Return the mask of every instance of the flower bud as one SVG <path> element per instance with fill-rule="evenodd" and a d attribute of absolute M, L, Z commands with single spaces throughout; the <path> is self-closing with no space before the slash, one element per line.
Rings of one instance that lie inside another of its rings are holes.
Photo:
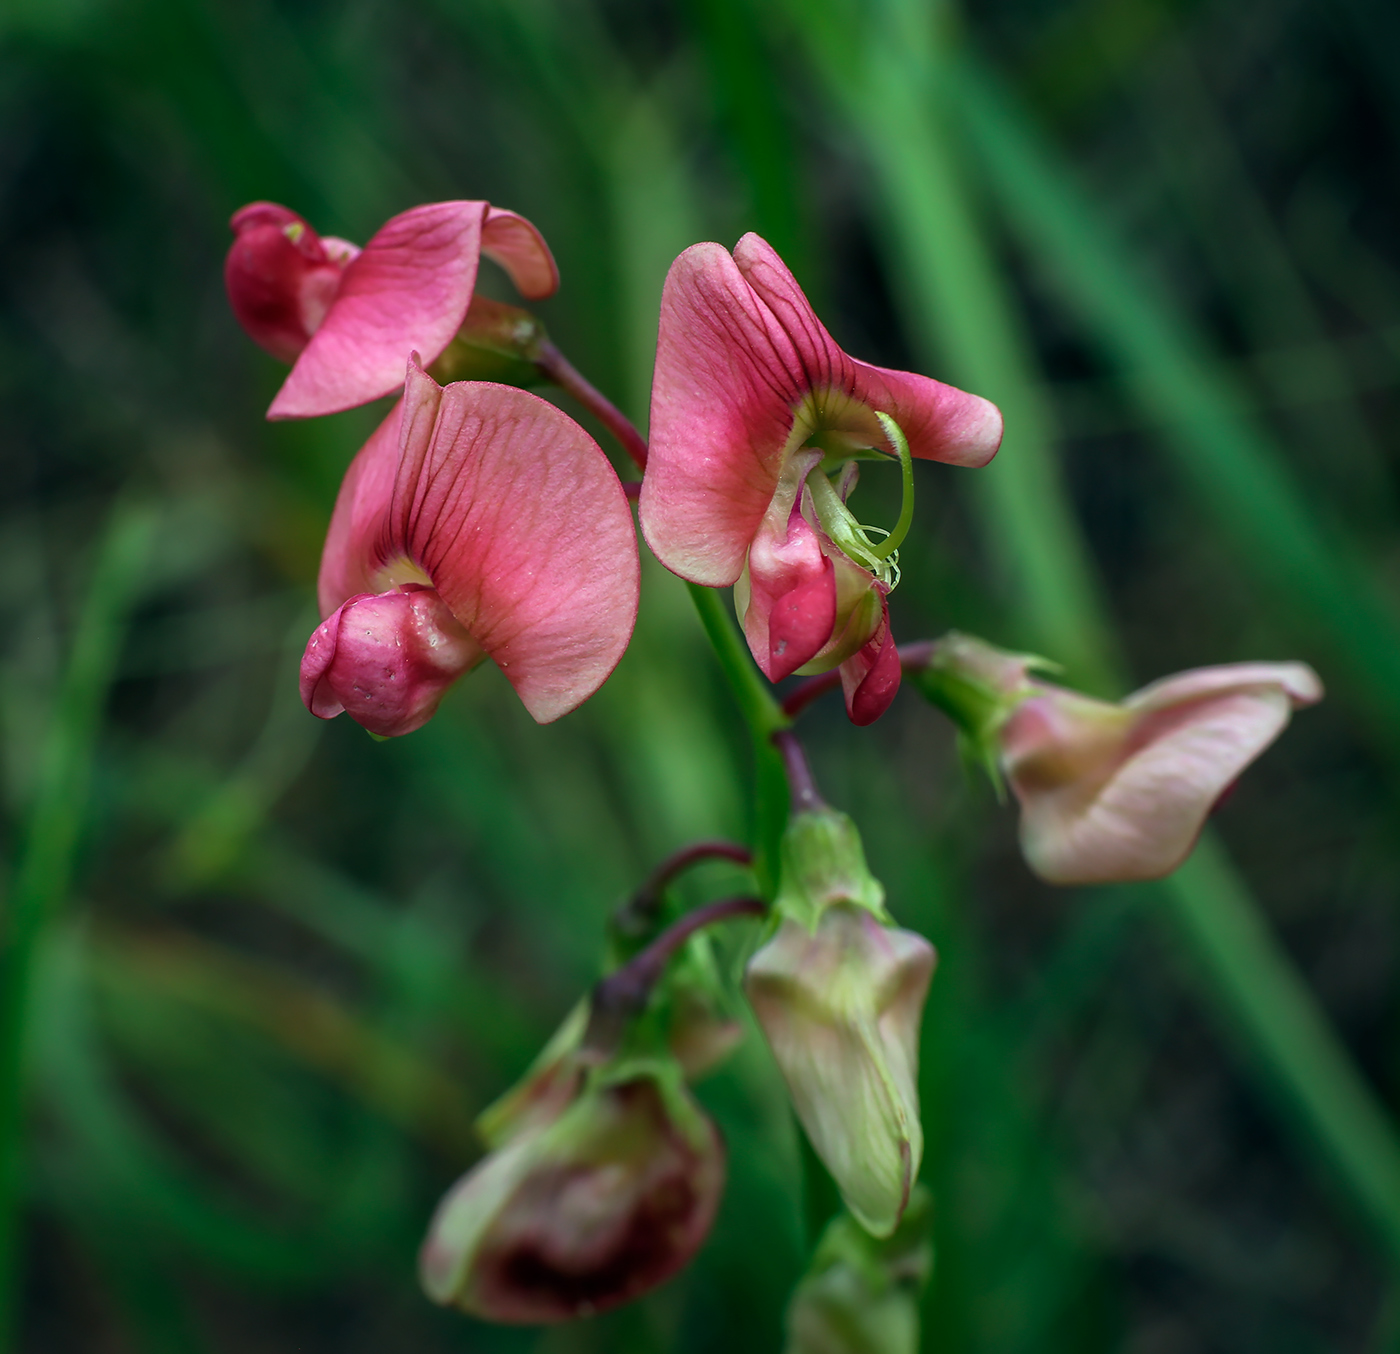
<path fill-rule="evenodd" d="M 796 1113 L 814 1148 L 832 1175 L 850 1212 L 875 1236 L 889 1236 L 904 1209 L 922 1156 L 923 1139 L 918 1107 L 917 1068 L 920 1018 L 935 963 L 934 947 L 915 933 L 883 925 L 865 908 L 838 902 L 824 910 L 814 934 L 789 917 L 749 964 L 744 987 L 789 1088 Z"/>
<path fill-rule="evenodd" d="M 694 982 L 678 981 L 673 977 L 668 983 L 669 1016 L 666 1028 L 667 1047 L 680 1066 L 688 1082 L 698 1080 L 717 1068 L 743 1039 L 744 1029 L 742 1024 L 728 1015 L 714 993 Z"/>
<path fill-rule="evenodd" d="M 1005 723 L 1000 735 L 1003 767 L 1022 808 L 1020 833 L 1023 852 L 1035 873 L 1053 883 L 1092 883 L 1152 879 L 1171 873 L 1189 854 L 1210 812 L 1237 778 L 1282 732 L 1296 707 L 1313 704 L 1323 696 L 1320 680 L 1306 665 L 1260 663 L 1198 669 L 1166 678 L 1113 705 L 1040 683 Z"/>
<path fill-rule="evenodd" d="M 558 1322 L 595 1313 L 631 1301 L 675 1274 L 693 1257 L 710 1229 L 724 1183 L 724 1149 L 718 1132 L 686 1091 L 674 1064 L 631 1062 L 593 1079 L 553 1123 L 532 1126 L 486 1157 L 450 1191 L 437 1210 L 420 1255 L 420 1278 L 430 1299 L 488 1320 L 519 1324 Z"/>
<path fill-rule="evenodd" d="M 406 584 L 379 595 L 363 593 L 350 597 L 311 635 L 301 666 L 301 697 L 313 714 L 329 720 L 344 711 L 371 733 L 385 738 L 415 731 L 431 717 L 450 684 L 481 660 L 484 651 L 467 635 L 435 590 L 415 584 Z"/>
<path fill-rule="evenodd" d="M 888 1236 L 899 1222 L 920 1164 L 923 1142 L 918 1108 L 917 1069 L 920 1017 L 935 963 L 935 949 L 921 936 L 890 926 L 880 884 L 870 875 L 855 826 L 847 816 L 824 806 L 793 814 L 783 842 L 780 887 L 773 909 L 780 920 L 776 933 L 749 962 L 744 987 L 787 1084 L 796 1113 L 813 1146 L 835 1180 L 848 1209 L 875 1236 Z"/>
<path fill-rule="evenodd" d="M 301 216 L 278 204 L 259 202 L 242 208 L 230 221 L 236 237 L 225 264 L 226 287 L 234 314 L 250 337 L 273 356 L 288 362 L 295 360 L 321 324 L 339 290 L 344 269 L 360 251 L 345 241 L 320 237 Z"/>
<path fill-rule="evenodd" d="M 441 384 L 462 380 L 487 381 L 523 387 L 544 383 L 547 379 L 537 364 L 541 347 L 547 336 L 543 324 L 530 311 L 474 294 L 461 327 L 442 353 L 431 365 L 428 372 Z"/>
<path fill-rule="evenodd" d="M 956 721 L 964 738 L 998 782 L 1004 773 L 1021 806 L 1021 848 L 1032 869 L 1047 881 L 1066 885 L 1156 879 L 1173 871 L 1189 853 L 1209 813 L 1242 772 L 1284 730 L 1294 709 L 1320 701 L 1323 686 L 1311 668 L 1299 663 L 1243 663 L 1196 669 L 1160 680 L 1116 703 L 1100 701 L 1030 676 L 1045 660 L 1010 653 L 956 632 L 935 644 L 931 662 L 914 676 L 922 691 Z"/>
<path fill-rule="evenodd" d="M 846 1216 L 837 1217 L 824 1231 L 808 1271 L 794 1293 L 787 1315 L 788 1338 L 784 1354 L 916 1354 L 919 1347 L 919 1298 L 932 1269 L 933 1256 L 929 1238 L 932 1222 L 931 1200 L 926 1190 L 919 1186 L 897 1231 L 886 1240 L 876 1240 Z"/>

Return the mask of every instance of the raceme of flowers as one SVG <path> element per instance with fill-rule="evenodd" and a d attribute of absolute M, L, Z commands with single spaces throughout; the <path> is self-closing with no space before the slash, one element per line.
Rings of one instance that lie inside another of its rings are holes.
<path fill-rule="evenodd" d="M 549 247 L 529 220 L 479 200 L 420 205 L 391 218 L 361 247 L 317 232 L 290 208 L 257 202 L 236 213 L 225 275 L 231 306 L 250 338 L 291 368 L 267 416 L 306 418 L 397 397 L 345 473 L 324 544 L 317 591 L 322 616 L 301 663 L 301 696 L 316 717 L 348 716 L 380 738 L 409 734 L 429 721 L 453 683 L 489 657 L 539 723 L 566 716 L 600 689 L 627 649 L 638 613 L 639 556 L 627 491 L 595 440 L 559 407 L 521 388 L 553 381 L 587 405 L 645 471 L 637 507 L 642 537 L 663 565 L 699 588 L 728 588 L 753 660 L 771 683 L 806 674 L 800 706 L 839 680 L 850 720 L 866 726 L 888 709 L 905 675 L 953 721 L 964 744 L 1019 801 L 1022 852 L 1033 871 L 1054 884 L 1159 878 L 1181 863 L 1229 786 L 1323 687 L 1302 663 L 1244 663 L 1178 673 L 1111 704 L 1042 680 L 1046 662 L 958 634 L 898 649 L 889 608 L 913 514 L 917 459 L 976 469 L 997 454 L 1003 423 L 995 405 L 925 376 L 866 365 L 837 346 L 776 252 L 760 237 L 691 246 L 673 262 L 661 298 L 649 444 L 556 351 L 530 313 L 474 295 L 481 255 L 502 265 L 525 300 L 548 297 L 560 281 Z M 828 1226 L 788 1317 L 793 1350 L 851 1348 L 893 1354 L 917 1343 L 917 1288 L 929 1274 L 929 1199 L 917 1182 L 923 1143 L 917 1088 L 920 1022 L 936 959 L 931 943 L 894 923 L 853 821 L 821 800 L 795 734 L 778 732 L 792 803 L 765 897 L 727 898 L 677 917 L 666 904 L 669 881 L 700 858 L 751 859 L 741 845 L 702 843 L 679 850 L 613 919 L 607 971 L 518 1084 L 478 1122 L 488 1153 L 443 1199 L 419 1256 L 427 1295 L 488 1320 L 528 1324 L 566 1320 L 633 1300 L 681 1270 L 704 1243 L 724 1189 L 724 1143 L 688 1087 L 742 1037 L 737 1004 L 749 1001 L 807 1139 L 833 1178 L 846 1210 Z M 741 995 L 717 967 L 703 927 L 756 918 Z M 900 477 L 901 511 L 891 526 L 861 523 L 852 504 L 862 469 Z"/>

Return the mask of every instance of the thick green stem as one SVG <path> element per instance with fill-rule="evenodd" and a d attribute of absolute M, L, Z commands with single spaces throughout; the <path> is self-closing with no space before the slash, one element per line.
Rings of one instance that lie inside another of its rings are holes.
<path fill-rule="evenodd" d="M 764 895 L 771 898 L 776 888 L 779 847 L 788 812 L 788 787 L 782 757 L 771 741 L 773 733 L 788 727 L 791 722 L 753 662 L 719 592 L 696 584 L 688 584 L 692 599 L 727 682 L 749 729 L 755 765 L 755 876 Z"/>
<path fill-rule="evenodd" d="M 888 218 L 892 274 L 901 278 L 915 345 L 932 369 L 946 353 L 957 378 L 1004 404 L 1008 442 L 988 471 L 981 505 L 989 535 L 1000 547 L 1027 618 L 1048 648 L 1076 671 L 1111 685 L 1122 666 L 1086 547 L 1056 464 L 1048 412 L 1029 396 L 1043 385 L 1018 309 L 987 242 L 992 236 L 973 208 L 938 96 L 949 88 L 951 65 L 926 8 L 912 0 L 885 0 L 866 27 L 866 63 L 853 59 L 861 35 L 833 22 L 831 9 L 798 16 L 820 66 L 865 143 Z M 1341 1182 L 1393 1257 L 1400 1261 L 1400 1144 L 1389 1116 L 1331 1029 L 1313 993 L 1271 934 L 1259 910 L 1217 846 L 1206 839 L 1194 860 L 1159 888 L 1175 926 L 1190 945 L 1214 1003 L 1239 1036 L 1251 1070 L 1281 1098 L 1300 1143 Z"/>
<path fill-rule="evenodd" d="M 24 1136 L 26 1031 L 35 958 L 47 922 L 69 890 L 86 803 L 94 746 L 128 611 L 137 589 L 156 522 L 151 510 L 126 503 L 117 506 L 97 558 L 93 580 L 79 618 L 68 663 L 44 743 L 32 813 L 10 893 L 0 965 L 0 1354 L 12 1349 L 16 1338 L 18 1277 L 21 1258 L 19 1221 Z"/>

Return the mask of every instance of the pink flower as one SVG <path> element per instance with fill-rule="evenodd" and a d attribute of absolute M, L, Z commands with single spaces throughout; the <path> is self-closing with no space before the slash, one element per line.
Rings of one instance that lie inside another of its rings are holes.
<path fill-rule="evenodd" d="M 846 356 L 822 326 L 791 274 L 767 242 L 749 233 L 731 255 L 717 243 L 697 244 L 673 263 L 663 293 L 651 415 L 651 447 L 640 507 L 642 530 L 657 558 L 683 578 L 712 587 L 735 585 L 735 599 L 754 658 L 770 680 L 840 665 L 848 711 L 856 723 L 870 723 L 887 707 L 899 685 L 899 664 L 889 630 L 887 596 L 898 577 L 891 548 L 871 541 L 844 503 L 855 483 L 853 456 L 897 452 L 904 437 L 913 456 L 975 467 L 986 463 L 998 449 L 1002 423 L 995 405 L 925 377 L 871 366 Z M 838 485 L 827 476 L 844 465 Z"/>
<path fill-rule="evenodd" d="M 225 265 L 226 286 L 234 313 L 254 341 L 294 367 L 269 409 L 269 418 L 299 418 L 339 412 L 390 393 L 400 387 L 406 353 L 417 350 L 430 365 L 446 348 L 463 321 L 472 298 L 480 253 L 504 266 L 523 296 L 533 300 L 551 295 L 558 286 L 557 268 L 541 235 L 527 219 L 480 201 L 450 201 L 419 206 L 389 219 L 362 250 L 342 240 L 320 236 L 295 212 L 273 203 L 250 203 L 231 218 L 235 237 Z"/>
<path fill-rule="evenodd" d="M 535 720 L 548 723 L 575 708 L 595 692 L 617 664 L 630 638 L 638 602 L 638 556 L 630 512 L 615 473 L 595 441 L 556 407 L 520 389 L 480 382 L 438 386 L 413 359 L 409 364 L 404 399 L 378 428 L 347 470 L 328 532 L 317 586 L 324 622 L 310 639 L 301 669 L 302 697 L 314 714 L 327 719 L 345 710 L 368 730 L 386 737 L 411 732 L 429 719 L 448 685 L 488 655 L 498 664 Z"/>
<path fill-rule="evenodd" d="M 1191 670 L 1155 682 L 1114 705 L 1018 675 L 1017 684 L 1023 693 L 999 730 L 1000 762 L 1022 807 L 1020 839 L 1028 863 L 1043 879 L 1061 884 L 1141 880 L 1165 876 L 1188 856 L 1208 814 L 1237 777 L 1285 729 L 1293 709 L 1320 701 L 1323 687 L 1312 669 L 1300 663 L 1244 663 Z"/>

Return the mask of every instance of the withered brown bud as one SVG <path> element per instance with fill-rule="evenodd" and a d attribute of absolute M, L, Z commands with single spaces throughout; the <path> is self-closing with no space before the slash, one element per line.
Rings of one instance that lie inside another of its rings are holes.
<path fill-rule="evenodd" d="M 457 1183 L 438 1208 L 420 1255 L 420 1276 L 429 1298 L 488 1320 L 517 1324 L 553 1323 L 600 1312 L 632 1300 L 674 1275 L 694 1256 L 710 1229 L 723 1187 L 726 1159 L 720 1134 L 689 1095 L 676 1064 L 636 1060 L 593 1076 L 574 1102 L 552 1123 L 526 1126 Z"/>

